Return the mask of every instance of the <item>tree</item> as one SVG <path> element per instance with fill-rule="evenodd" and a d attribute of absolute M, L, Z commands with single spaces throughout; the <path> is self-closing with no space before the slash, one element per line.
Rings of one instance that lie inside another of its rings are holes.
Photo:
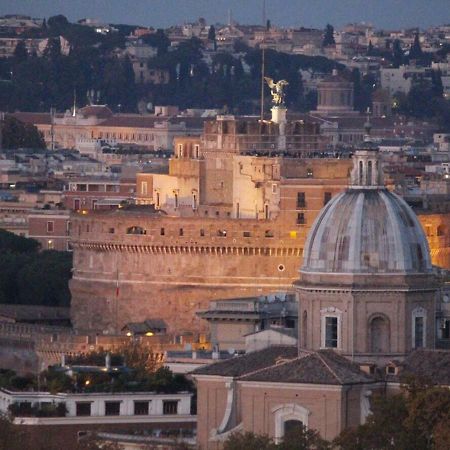
<path fill-rule="evenodd" d="M 24 147 L 29 148 L 42 149 L 46 147 L 45 142 L 42 135 L 34 125 L 30 124 L 25 124 L 14 117 L 10 115 L 6 115 L 2 123 L 0 124 L 2 133 L 2 148 L 15 149 Z"/>
<path fill-rule="evenodd" d="M 354 429 L 344 431 L 333 443 L 342 450 L 363 450 L 367 449 L 376 450 L 443 450 L 448 448 L 448 436 L 450 436 L 450 391 L 445 388 L 430 386 L 415 382 L 404 387 L 401 393 L 391 396 L 382 395 L 374 397 L 372 404 L 372 413 L 368 418 L 367 423 Z"/>
<path fill-rule="evenodd" d="M 270 438 L 266 436 L 262 436 L 249 432 L 243 433 L 234 433 L 224 442 L 223 450 L 275 450 L 276 446 Z"/>
<path fill-rule="evenodd" d="M 417 33 L 416 32 L 413 43 L 411 46 L 409 54 L 409 58 L 419 60 L 423 57 L 423 53 L 421 47 L 419 39 L 419 34 Z"/>
<path fill-rule="evenodd" d="M 157 56 L 161 56 L 167 53 L 168 49 L 170 45 L 170 40 L 167 36 L 163 29 L 157 29 L 156 33 L 143 36 L 143 41 L 149 45 L 154 46 L 157 50 Z"/>
<path fill-rule="evenodd" d="M 324 36 L 322 44 L 323 47 L 332 46 L 330 45 L 335 45 L 334 32 L 334 28 L 332 25 L 328 24 L 327 24 L 325 29 Z"/>
<path fill-rule="evenodd" d="M 69 21 L 67 19 L 64 15 L 57 15 L 49 18 L 47 22 L 47 27 L 53 36 L 58 36 L 64 33 L 70 25 Z"/>
<path fill-rule="evenodd" d="M 404 54 L 404 53 L 401 47 L 401 43 L 399 39 L 395 39 L 393 43 L 392 57 L 393 61 L 393 66 L 396 68 L 403 64 Z"/>
<path fill-rule="evenodd" d="M 27 59 L 28 55 L 28 53 L 27 49 L 23 40 L 20 40 L 17 44 L 13 54 L 13 59 L 14 57 L 15 64 L 19 64 L 23 62 Z"/>

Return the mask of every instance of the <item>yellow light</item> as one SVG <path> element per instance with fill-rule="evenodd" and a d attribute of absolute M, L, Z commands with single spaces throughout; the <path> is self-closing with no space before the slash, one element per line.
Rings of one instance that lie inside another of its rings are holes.
<path fill-rule="evenodd" d="M 132 333 L 131 332 L 127 332 L 126 335 L 126 336 L 131 337 L 132 335 Z"/>
<path fill-rule="evenodd" d="M 90 380 L 86 380 L 85 383 L 86 387 L 87 386 L 90 384 Z"/>
<path fill-rule="evenodd" d="M 290 233 L 289 233 L 291 238 L 297 238 L 297 231 L 290 231 Z"/>
<path fill-rule="evenodd" d="M 146 332 L 146 336 L 152 336 L 155 334 L 153 332 L 149 331 L 150 332 Z"/>
<path fill-rule="evenodd" d="M 83 210 L 81 211 L 82 215 L 87 215 L 88 213 L 88 211 L 87 210 Z"/>

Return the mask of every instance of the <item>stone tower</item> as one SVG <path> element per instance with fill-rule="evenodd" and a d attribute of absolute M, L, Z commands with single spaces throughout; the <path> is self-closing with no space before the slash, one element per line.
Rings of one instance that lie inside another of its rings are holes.
<path fill-rule="evenodd" d="M 308 349 L 333 348 L 348 356 L 363 359 L 373 359 L 401 357 L 413 349 L 422 347 L 433 348 L 435 336 L 435 302 L 438 286 L 432 267 L 426 237 L 414 213 L 404 200 L 384 187 L 379 151 L 371 142 L 367 142 L 354 154 L 350 185 L 347 190 L 334 198 L 322 209 L 311 229 L 305 245 L 303 265 L 300 270 L 300 279 L 296 284 L 299 301 L 300 346 Z"/>

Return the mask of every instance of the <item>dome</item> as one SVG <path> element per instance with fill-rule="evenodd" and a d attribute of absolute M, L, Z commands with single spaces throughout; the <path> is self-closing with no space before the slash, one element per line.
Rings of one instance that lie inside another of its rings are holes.
<path fill-rule="evenodd" d="M 397 195 L 388 191 L 382 184 L 382 173 L 379 167 L 378 151 L 370 148 L 355 153 L 350 188 L 334 198 L 322 209 L 311 228 L 305 245 L 302 272 L 358 274 L 365 273 L 375 274 L 380 273 L 429 273 L 432 269 L 428 244 L 422 228 L 415 214 L 405 201 Z"/>

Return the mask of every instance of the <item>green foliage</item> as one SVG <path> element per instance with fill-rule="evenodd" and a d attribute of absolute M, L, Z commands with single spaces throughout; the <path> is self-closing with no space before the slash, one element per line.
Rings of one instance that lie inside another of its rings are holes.
<path fill-rule="evenodd" d="M 67 252 L 48 251 L 38 252 L 39 244 L 34 240 L 17 236 L 4 230 L 0 230 L 0 303 L 52 306 L 70 306 L 70 292 L 68 286 L 68 282 L 71 277 L 72 261 L 72 254 Z"/>
<path fill-rule="evenodd" d="M 450 436 L 450 391 L 446 388 L 441 388 L 416 384 L 412 384 L 407 387 L 408 392 L 404 392 L 393 396 L 378 396 L 373 399 L 372 408 L 372 413 L 369 417 L 367 423 L 352 430 L 346 430 L 333 442 L 342 450 L 364 450 L 368 449 L 377 450 L 443 450 L 448 448 L 448 436 Z"/>
<path fill-rule="evenodd" d="M 415 37 L 413 43 L 411 46 L 409 54 L 410 59 L 415 59 L 417 60 L 422 58 L 423 57 L 423 53 L 421 47 L 419 39 L 419 34 L 417 33 L 416 32 Z"/>
<path fill-rule="evenodd" d="M 249 432 L 244 432 L 234 433 L 225 441 L 223 450 L 240 450 L 244 449 L 249 450 L 332 450 L 330 443 L 322 439 L 316 431 L 307 429 L 299 423 L 301 425 L 286 433 L 282 442 L 276 445 L 273 440 L 268 437 L 263 435 L 259 435 Z"/>
<path fill-rule="evenodd" d="M 433 119 L 437 122 L 440 132 L 450 132 L 450 101 L 443 99 L 443 90 L 441 76 L 439 71 L 432 71 L 431 80 L 419 80 L 413 84 L 408 94 L 396 93 L 394 97 L 397 105 L 398 112 L 407 116 L 415 117 L 429 120 Z"/>
<path fill-rule="evenodd" d="M 10 252 L 15 253 L 21 253 L 36 252 L 39 248 L 39 242 L 35 240 L 16 235 L 0 228 L 0 253 Z"/>
<path fill-rule="evenodd" d="M 0 125 L 2 132 L 2 144 L 3 148 L 11 149 L 15 149 L 23 147 L 26 148 L 45 148 L 45 142 L 42 135 L 34 125 L 30 124 L 25 124 L 12 116 L 6 114 L 5 118 Z"/>
<path fill-rule="evenodd" d="M 224 442 L 223 450 L 240 450 L 244 449 L 249 450 L 275 450 L 277 447 L 269 437 L 265 436 L 257 435 L 253 433 L 249 432 L 243 433 L 234 433 Z"/>
<path fill-rule="evenodd" d="M 332 45 L 335 45 L 334 32 L 334 28 L 332 25 L 328 24 L 327 24 L 324 32 L 324 36 L 322 44 L 323 46 L 324 47 Z"/>

